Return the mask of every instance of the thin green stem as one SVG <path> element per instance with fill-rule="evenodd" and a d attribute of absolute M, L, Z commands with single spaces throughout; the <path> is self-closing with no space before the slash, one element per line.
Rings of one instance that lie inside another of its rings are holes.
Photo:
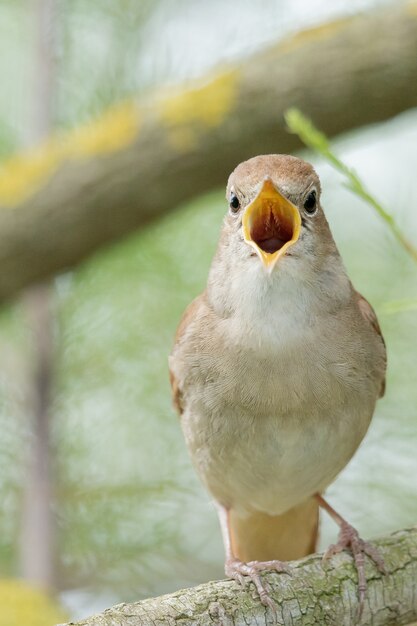
<path fill-rule="evenodd" d="M 298 109 L 292 108 L 285 112 L 285 119 L 288 127 L 291 132 L 298 135 L 305 145 L 313 149 L 323 156 L 332 166 L 346 177 L 346 187 L 369 204 L 386 224 L 393 235 L 416 263 L 417 261 L 417 249 L 407 238 L 403 233 L 393 217 L 378 201 L 367 189 L 354 170 L 341 161 L 332 151 L 329 141 L 325 134 L 318 130 L 309 119 L 302 114 Z"/>

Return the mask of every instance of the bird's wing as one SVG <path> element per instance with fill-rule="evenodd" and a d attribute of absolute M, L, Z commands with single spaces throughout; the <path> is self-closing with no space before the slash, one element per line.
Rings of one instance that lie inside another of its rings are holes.
<path fill-rule="evenodd" d="M 372 327 L 379 337 L 385 349 L 385 343 L 378 320 L 375 312 L 373 308 L 370 304 L 359 292 L 355 291 L 358 306 L 361 313 L 363 317 Z M 386 383 L 385 374 L 387 360 L 386 357 L 386 350 L 385 353 L 385 360 L 384 375 L 381 386 L 380 397 L 384 396 Z"/>
<path fill-rule="evenodd" d="M 174 345 L 170 360 L 169 374 L 172 393 L 172 398 L 174 407 L 179 413 L 181 415 L 183 411 L 182 398 L 182 393 L 179 382 L 176 377 L 171 366 L 172 359 L 175 359 L 175 349 L 182 340 L 186 333 L 191 323 L 195 318 L 196 314 L 202 304 L 205 293 L 203 293 L 191 302 L 186 309 L 181 319 L 175 335 Z"/>

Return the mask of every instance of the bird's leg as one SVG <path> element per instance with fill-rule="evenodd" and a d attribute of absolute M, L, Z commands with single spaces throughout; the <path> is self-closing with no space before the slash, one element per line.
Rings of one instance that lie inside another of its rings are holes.
<path fill-rule="evenodd" d="M 225 563 L 225 575 L 239 582 L 244 589 L 246 585 L 245 577 L 248 577 L 253 583 L 257 591 L 262 604 L 269 607 L 275 612 L 276 608 L 267 587 L 263 582 L 260 576 L 261 572 L 274 570 L 277 572 L 290 574 L 288 567 L 279 560 L 243 562 L 235 556 L 233 549 L 230 528 L 230 511 L 221 505 L 216 503 L 224 546 L 226 558 Z"/>
<path fill-rule="evenodd" d="M 340 515 L 335 511 L 321 495 L 315 494 L 320 506 L 326 511 L 338 525 L 340 529 L 339 534 L 338 542 L 329 546 L 322 559 L 325 560 L 347 548 L 351 550 L 358 575 L 359 607 L 359 615 L 363 613 L 364 602 L 367 589 L 367 583 L 365 573 L 365 554 L 371 558 L 381 573 L 386 573 L 384 562 L 378 550 L 370 543 L 360 538 L 357 530 L 352 526 Z"/>

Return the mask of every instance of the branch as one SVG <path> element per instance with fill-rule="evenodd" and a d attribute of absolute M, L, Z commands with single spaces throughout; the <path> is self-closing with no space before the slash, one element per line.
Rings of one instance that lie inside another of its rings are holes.
<path fill-rule="evenodd" d="M 265 608 L 255 596 L 252 587 L 248 593 L 241 589 L 237 583 L 230 581 L 216 581 L 168 595 L 131 604 L 120 604 L 84 621 L 77 622 L 77 626 L 155 626 L 159 625 L 192 626 L 214 625 L 231 626 L 243 624 L 247 626 L 260 626 L 273 623 L 273 616 L 270 610 Z M 323 567 L 320 555 L 314 555 L 292 564 L 292 576 L 270 573 L 266 575 L 277 609 L 277 624 L 287 626 L 310 626 L 314 624 L 326 624 L 330 626 L 356 626 L 358 609 L 357 578 L 350 555 L 343 553 L 334 557 Z M 370 625 L 377 626 L 409 624 L 417 619 L 417 527 L 397 532 L 376 542 L 384 558 L 388 573 L 382 576 L 369 561 L 366 567 L 368 585 L 367 600 L 361 622 L 362 626 Z"/>
<path fill-rule="evenodd" d="M 291 105 L 302 109 L 329 137 L 362 125 L 387 119 L 417 104 L 417 0 L 399 6 L 343 19 L 308 30 L 283 41 L 266 51 L 181 90 L 154 93 L 141 103 L 127 102 L 111 110 L 89 127 L 77 130 L 68 136 L 53 138 L 37 152 L 12 159 L 0 169 L 0 300 L 10 297 L 23 287 L 73 266 L 105 244 L 116 240 L 196 195 L 224 184 L 228 174 L 241 160 L 260 153 L 293 151 L 301 146 L 299 138 L 286 132 L 283 114 Z"/>

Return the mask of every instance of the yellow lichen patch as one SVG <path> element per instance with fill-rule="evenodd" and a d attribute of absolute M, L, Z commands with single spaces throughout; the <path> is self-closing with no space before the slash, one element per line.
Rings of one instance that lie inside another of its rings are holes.
<path fill-rule="evenodd" d="M 63 162 L 67 160 L 74 160 L 92 156 L 97 156 L 122 149 L 135 139 L 139 130 L 140 118 L 135 102 L 130 101 L 114 107 L 94 121 L 89 124 L 63 136 L 50 139 L 38 148 L 24 154 L 15 156 L 0 166 L 0 205 L 12 207 L 25 200 L 40 188 Z"/>
<path fill-rule="evenodd" d="M 0 626 L 55 626 L 56 624 L 66 622 L 68 617 L 58 604 L 44 593 L 29 586 L 21 581 L 4 579 L 0 583 Z"/>
<path fill-rule="evenodd" d="M 291 52 L 308 44 L 314 41 L 327 39 L 335 35 L 347 25 L 353 18 L 347 17 L 349 18 L 343 18 L 321 24 L 308 29 L 303 30 L 289 37 L 282 40 L 277 47 L 282 53 L 286 53 Z"/>
<path fill-rule="evenodd" d="M 204 129 L 218 126 L 230 112 L 236 99 L 237 89 L 237 79 L 238 73 L 234 71 L 228 71 L 217 76 L 208 82 L 166 97 L 159 103 L 159 114 L 161 121 L 169 128 L 169 137 L 174 147 L 185 149 L 193 146 Z"/>
<path fill-rule="evenodd" d="M 0 204 L 7 206 L 14 206 L 28 197 L 37 190 L 42 183 L 55 171 L 61 158 L 62 150 L 60 144 L 57 140 L 50 140 L 37 149 L 25 154 L 17 155 L 8 160 L 6 163 L 0 166 Z"/>
<path fill-rule="evenodd" d="M 129 101 L 109 110 L 88 126 L 76 130 L 73 134 L 69 136 L 66 146 L 66 151 L 68 155 L 73 157 L 97 155 L 118 150 L 128 144 L 137 133 L 139 125 L 139 120 L 138 109 L 134 101 Z"/>

